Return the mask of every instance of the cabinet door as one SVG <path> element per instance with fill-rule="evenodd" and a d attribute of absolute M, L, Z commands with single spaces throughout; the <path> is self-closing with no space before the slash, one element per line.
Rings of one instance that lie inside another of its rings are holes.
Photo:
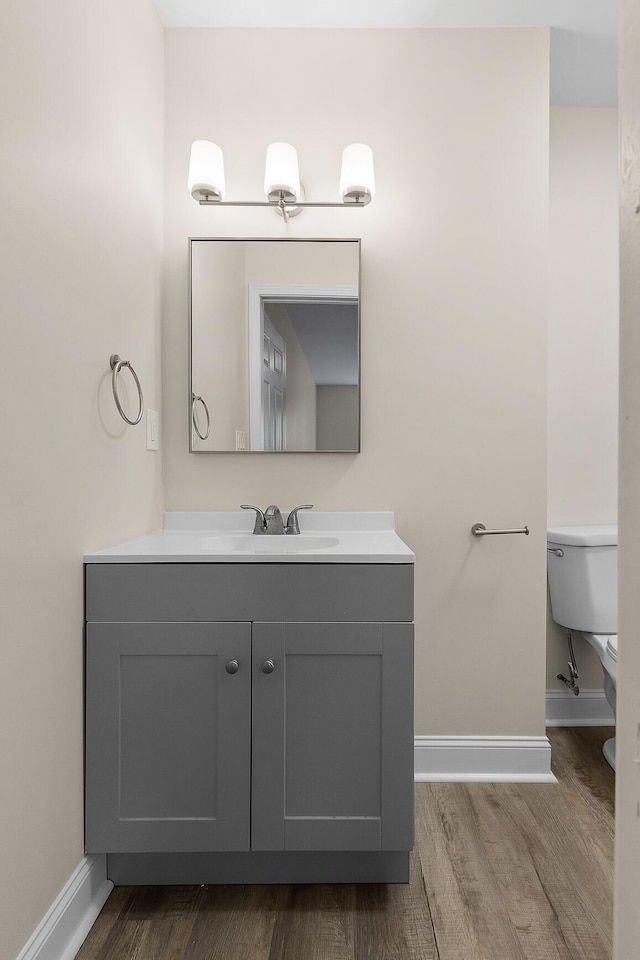
<path fill-rule="evenodd" d="M 139 852 L 248 850 L 249 844 L 250 754 L 250 623 L 94 623 L 87 624 L 86 653 L 86 844 L 88 852 Z"/>
<path fill-rule="evenodd" d="M 259 850 L 408 850 L 413 844 L 413 625 L 408 623 L 253 623 L 253 684 L 252 849 Z"/>

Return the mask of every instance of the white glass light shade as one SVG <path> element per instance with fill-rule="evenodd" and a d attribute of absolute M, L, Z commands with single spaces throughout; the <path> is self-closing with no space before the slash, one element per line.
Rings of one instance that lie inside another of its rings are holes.
<path fill-rule="evenodd" d="M 344 202 L 352 202 L 358 200 L 367 203 L 372 199 L 375 193 L 375 184 L 373 158 L 373 152 L 367 144 L 355 143 L 345 147 L 343 151 L 340 184 L 340 195 Z"/>
<path fill-rule="evenodd" d="M 300 183 L 298 166 L 297 151 L 292 145 L 282 142 L 276 142 L 269 145 L 266 156 L 264 190 L 269 200 L 280 199 L 281 194 L 286 200 L 298 200 L 300 196 Z"/>
<path fill-rule="evenodd" d="M 220 147 L 212 142 L 204 140 L 198 140 L 193 142 L 191 149 L 188 184 L 191 194 L 195 200 L 223 200 L 225 192 L 225 183 L 223 153 Z"/>

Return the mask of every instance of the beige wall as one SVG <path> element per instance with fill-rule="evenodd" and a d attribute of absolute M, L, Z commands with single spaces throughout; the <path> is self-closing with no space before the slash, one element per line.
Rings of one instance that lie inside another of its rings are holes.
<path fill-rule="evenodd" d="M 332 31 L 168 30 L 166 35 L 164 348 L 175 360 L 164 372 L 166 509 L 229 509 L 241 502 L 314 503 L 318 509 L 395 509 L 399 532 L 416 551 L 416 732 L 420 734 L 542 734 L 544 729 L 546 508 L 546 271 L 548 215 L 548 32 L 544 30 L 442 30 Z M 186 391 L 187 238 L 191 236 L 362 236 L 362 454 L 189 457 L 187 453 L 182 399 Z M 208 136 L 224 148 L 229 198 L 261 197 L 265 147 L 274 138 L 295 142 L 308 197 L 336 197 L 342 147 L 355 139 L 371 143 L 376 158 L 377 196 L 366 210 L 308 210 L 287 225 L 268 209 L 198 207 L 184 186 L 191 140 Z M 531 524 L 533 535 L 474 542 L 469 533 L 473 521 L 502 525 Z M 286 57 L 273 59 L 286 35 Z"/>
<path fill-rule="evenodd" d="M 618 363 L 618 153 L 616 108 L 555 108 L 551 110 L 550 145 L 549 361 L 548 376 L 548 525 L 617 522 Z M 560 687 L 557 672 L 566 673 L 567 647 L 565 631 L 549 618 L 547 653 L 547 688 Z M 573 643 L 581 674 L 581 687 L 602 688 L 602 668 L 594 651 L 579 635 Z"/>
<path fill-rule="evenodd" d="M 640 826 L 639 815 L 640 791 L 639 740 L 640 708 L 640 644 L 638 640 L 640 617 L 640 591 L 638 587 L 640 568 L 640 376 L 640 326 L 638 319 L 640 312 L 640 219 L 638 215 L 640 187 L 640 10 L 636 0 L 622 0 L 620 7 L 620 157 L 621 195 L 620 218 L 621 309 L 620 322 L 620 431 L 619 655 L 617 690 L 616 855 L 614 949 L 614 960 L 632 960 L 637 956 L 640 939 L 640 912 L 637 907 L 640 887 Z"/>
<path fill-rule="evenodd" d="M 83 553 L 157 528 L 162 504 L 160 454 L 145 451 L 144 425 L 128 429 L 116 414 L 111 395 L 109 357 L 114 351 L 134 363 L 143 385 L 148 406 L 160 410 L 159 355 L 162 236 L 163 36 L 150 0 L 113 0 L 109 5 L 61 0 L 53 5 L 30 0 L 5 0 L 2 11 L 0 113 L 3 118 L 2 156 L 0 289 L 2 333 L 0 510 L 2 514 L 0 722 L 1 790 L 0 843 L 0 958 L 13 960 L 83 857 L 82 697 Z"/>

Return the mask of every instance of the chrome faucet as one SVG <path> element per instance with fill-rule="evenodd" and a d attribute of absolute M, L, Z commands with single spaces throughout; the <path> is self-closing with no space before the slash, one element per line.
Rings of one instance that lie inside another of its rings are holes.
<path fill-rule="evenodd" d="M 312 509 L 314 505 L 301 505 L 295 508 L 290 512 L 285 526 L 280 509 L 274 504 L 270 505 L 263 514 L 261 509 L 253 505 L 243 504 L 240 509 L 251 509 L 257 512 L 253 531 L 254 535 L 299 535 L 300 531 L 298 519 L 298 510 Z"/>
<path fill-rule="evenodd" d="M 280 509 L 275 505 L 271 504 L 266 510 L 264 514 L 265 522 L 265 533 L 268 535 L 283 535 L 285 532 L 283 520 Z"/>

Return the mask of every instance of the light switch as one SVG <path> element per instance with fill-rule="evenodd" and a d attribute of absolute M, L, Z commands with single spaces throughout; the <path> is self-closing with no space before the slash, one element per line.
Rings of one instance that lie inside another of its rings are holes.
<path fill-rule="evenodd" d="M 155 451 L 159 450 L 159 415 L 157 411 L 147 409 L 146 414 L 146 446 L 147 450 Z"/>

